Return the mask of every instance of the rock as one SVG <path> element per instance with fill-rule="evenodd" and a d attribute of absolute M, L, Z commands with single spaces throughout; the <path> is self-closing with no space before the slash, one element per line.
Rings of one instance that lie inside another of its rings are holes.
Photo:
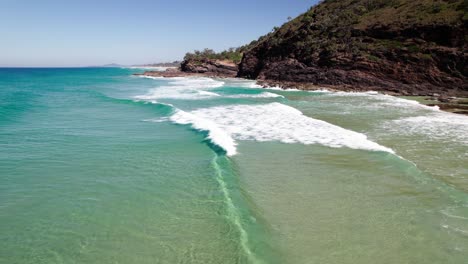
<path fill-rule="evenodd" d="M 450 98 L 442 96 L 441 96 L 437 98 L 438 101 L 444 103 L 448 103 L 452 101 Z"/>
<path fill-rule="evenodd" d="M 197 60 L 186 60 L 181 63 L 181 71 L 188 73 L 196 73 L 207 74 L 211 76 L 228 77 L 236 77 L 238 70 L 238 65 L 230 61 L 216 60 L 205 59 Z"/>
<path fill-rule="evenodd" d="M 360 7 L 367 6 L 369 1 L 361 0 L 342 0 L 338 1 L 324 1 L 296 19 L 290 21 L 274 32 L 260 38 L 258 43 L 245 52 L 239 67 L 238 77 L 263 80 L 272 83 L 295 84 L 301 87 L 305 84 L 333 86 L 337 89 L 358 90 L 376 90 L 408 95 L 459 96 L 468 97 L 468 45 L 465 38 L 468 34 L 468 24 L 462 21 L 463 13 L 461 9 L 455 9 L 456 4 L 447 8 L 447 12 L 451 12 L 447 19 L 442 20 L 422 8 L 432 1 L 414 0 L 400 0 L 400 5 L 393 7 L 391 1 L 380 1 L 372 12 L 383 16 L 366 16 Z M 402 11 L 428 18 L 419 22 L 397 14 Z M 350 12 L 355 12 L 352 17 L 356 20 L 348 21 Z M 464 0 L 453 0 L 461 5 Z M 389 17 L 388 12 L 395 13 Z"/>
<path fill-rule="evenodd" d="M 231 78 L 236 77 L 238 71 L 238 67 L 235 63 L 228 61 L 202 59 L 204 60 L 187 60 L 182 62 L 180 68 L 170 68 L 165 71 L 148 71 L 141 74 L 134 74 L 137 75 L 142 75 L 156 77 L 163 77 L 167 78 L 176 77 L 208 77 L 227 78 Z"/>

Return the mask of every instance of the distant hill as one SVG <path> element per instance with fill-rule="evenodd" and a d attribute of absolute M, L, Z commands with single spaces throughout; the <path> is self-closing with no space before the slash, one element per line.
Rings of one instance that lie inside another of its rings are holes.
<path fill-rule="evenodd" d="M 250 44 L 239 65 L 238 77 L 264 80 L 269 84 L 290 85 L 327 85 L 345 87 L 357 90 L 384 90 L 404 94 L 429 94 L 441 92 L 447 94 L 468 95 L 468 29 L 468 0 L 326 0 L 308 10 L 308 11 Z"/>
<path fill-rule="evenodd" d="M 100 66 L 97 67 L 106 67 L 110 68 L 115 67 L 126 67 L 124 66 L 119 64 L 113 63 L 104 65 Z"/>
<path fill-rule="evenodd" d="M 135 65 L 135 66 L 152 67 L 179 67 L 181 63 L 181 61 L 175 61 L 171 62 L 165 62 L 155 63 L 139 65 Z"/>

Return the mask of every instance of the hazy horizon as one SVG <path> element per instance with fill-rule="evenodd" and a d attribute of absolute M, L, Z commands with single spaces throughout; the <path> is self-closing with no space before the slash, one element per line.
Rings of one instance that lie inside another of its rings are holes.
<path fill-rule="evenodd" d="M 252 3 L 244 0 L 233 2 L 221 2 L 209 0 L 195 2 L 175 1 L 170 2 L 142 0 L 136 4 L 128 0 L 108 1 L 95 1 L 85 0 L 78 2 L 51 0 L 36 2 L 21 0 L 5 0 L 0 3 L 1 31 L 4 40 L 0 44 L 0 67 L 71 67 L 96 66 L 114 63 L 125 65 L 134 65 L 181 60 L 186 52 L 197 49 L 210 48 L 218 51 L 243 45 L 269 32 L 275 26 L 279 26 L 286 22 L 288 17 L 294 17 L 304 12 L 311 6 L 316 4 L 317 0 L 271 1 L 262 0 Z"/>

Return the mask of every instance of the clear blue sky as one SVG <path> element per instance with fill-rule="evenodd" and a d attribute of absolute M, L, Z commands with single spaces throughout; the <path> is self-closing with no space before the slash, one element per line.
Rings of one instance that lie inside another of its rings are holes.
<path fill-rule="evenodd" d="M 316 4 L 317 0 L 238 0 L 234 1 L 210 0 L 78 0 L 0 0 L 0 66 L 74 66 L 97 65 L 110 63 L 135 64 L 180 60 L 187 51 L 208 47 L 217 50 L 243 45 L 270 31 L 274 26 L 278 26 L 286 22 L 288 16 L 294 17 L 304 12 L 311 6 Z"/>

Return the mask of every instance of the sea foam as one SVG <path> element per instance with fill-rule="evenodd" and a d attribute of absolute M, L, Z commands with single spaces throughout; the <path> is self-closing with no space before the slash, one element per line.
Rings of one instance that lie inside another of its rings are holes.
<path fill-rule="evenodd" d="M 176 111 L 170 118 L 170 120 L 176 123 L 181 124 L 189 124 L 195 129 L 208 132 L 208 138 L 212 143 L 217 145 L 225 150 L 227 155 L 230 156 L 237 154 L 236 148 L 236 144 L 234 140 L 231 136 L 229 132 L 219 127 L 216 123 L 212 121 L 208 118 L 191 113 L 180 110 L 176 110 Z"/>
<path fill-rule="evenodd" d="M 327 96 L 354 97 L 362 97 L 373 101 L 366 102 L 366 106 L 368 107 L 381 109 L 382 108 L 387 108 L 389 107 L 406 109 L 413 108 L 423 109 L 435 111 L 440 111 L 438 106 L 428 106 L 420 103 L 414 100 L 406 99 L 380 93 L 376 91 L 358 92 L 329 92 L 324 94 Z"/>
<path fill-rule="evenodd" d="M 284 96 L 275 93 L 267 92 L 261 92 L 263 93 L 255 94 L 241 94 L 228 96 L 226 97 L 233 98 L 284 98 Z"/>
<path fill-rule="evenodd" d="M 467 116 L 444 112 L 440 111 L 441 112 L 434 112 L 424 115 L 401 118 L 393 121 L 388 125 L 404 134 L 422 134 L 427 136 L 430 138 L 435 138 L 443 140 L 454 140 L 465 145 L 468 145 L 468 118 Z"/>
<path fill-rule="evenodd" d="M 165 78 L 163 77 L 155 76 L 139 75 L 137 76 L 141 78 L 149 79 L 160 80 Z"/>
<path fill-rule="evenodd" d="M 170 119 L 174 122 L 180 124 L 189 124 L 194 128 L 198 130 L 208 131 L 208 138 L 215 144 L 225 149 L 228 155 L 233 155 L 237 153 L 235 140 L 276 141 L 285 143 L 318 144 L 335 148 L 345 147 L 373 151 L 380 151 L 394 153 L 392 149 L 380 145 L 367 139 L 366 135 L 345 129 L 341 127 L 319 120 L 308 117 L 302 114 L 299 110 L 283 104 L 277 103 L 259 105 L 233 105 L 199 109 L 194 111 L 189 112 L 177 111 Z"/>
<path fill-rule="evenodd" d="M 218 94 L 211 92 L 205 90 L 207 90 L 223 86 L 224 82 L 216 80 L 209 78 L 174 77 L 176 78 L 158 78 L 160 79 L 169 80 L 168 85 L 157 87 L 151 90 L 147 94 L 135 97 L 138 99 L 144 100 L 165 99 L 171 99 L 192 100 L 196 100 L 203 99 L 215 96 L 219 96 Z"/>

